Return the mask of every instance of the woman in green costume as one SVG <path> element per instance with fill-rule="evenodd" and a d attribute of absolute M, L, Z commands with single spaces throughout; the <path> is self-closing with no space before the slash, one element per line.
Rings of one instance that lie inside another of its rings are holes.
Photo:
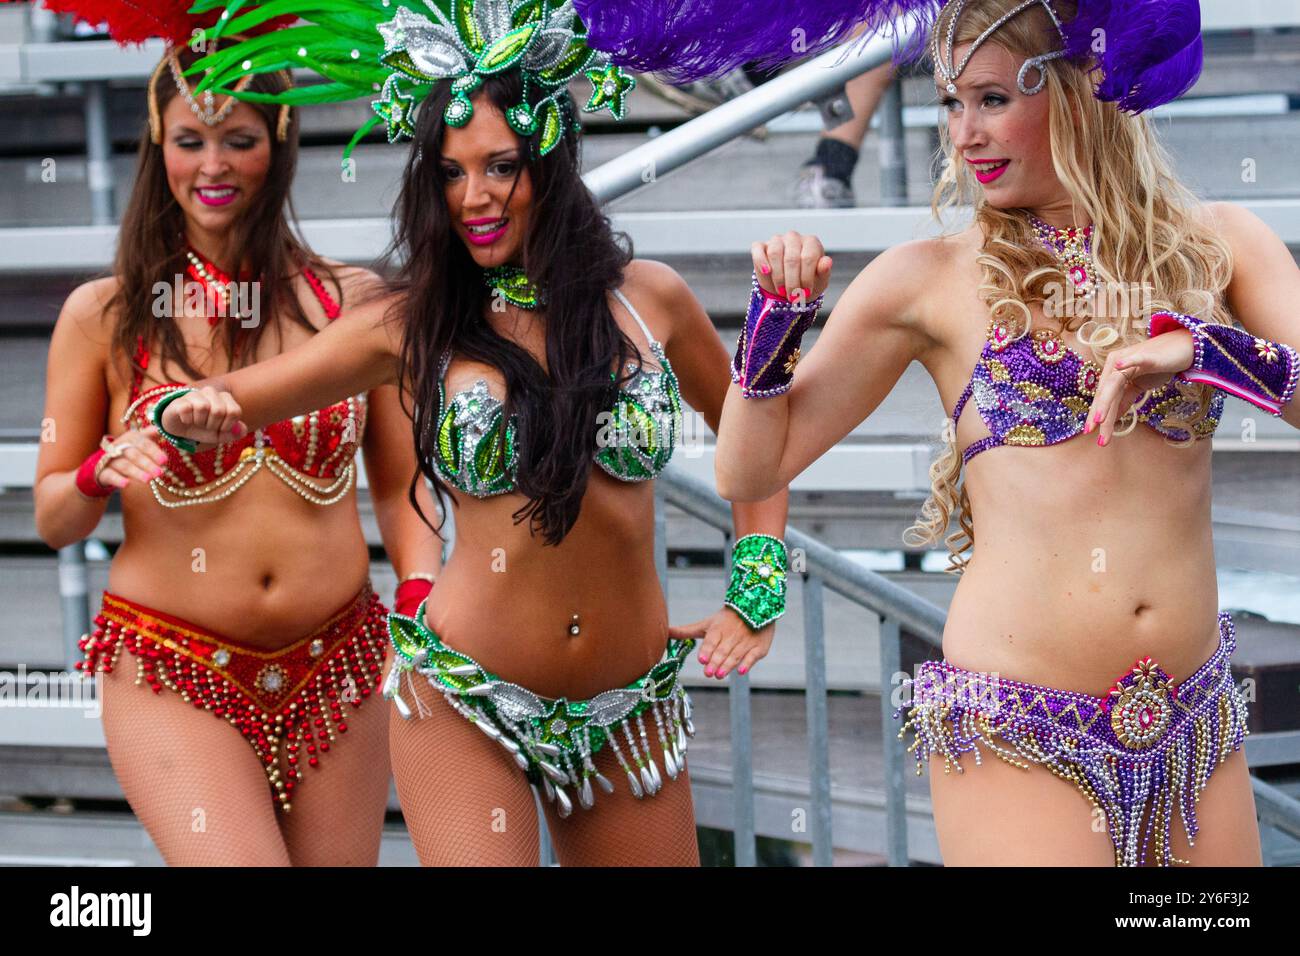
<path fill-rule="evenodd" d="M 342 0 L 278 3 L 232 3 L 217 33 L 245 31 L 273 15 L 298 14 L 306 22 L 223 50 L 196 65 L 212 90 L 231 91 L 243 75 L 292 66 L 314 69 L 327 83 L 284 94 L 295 103 L 371 98 L 376 115 L 358 135 L 384 121 L 390 138 L 414 139 L 395 216 L 401 265 L 391 295 L 363 306 L 292 354 L 207 382 L 160 405 L 154 418 L 169 440 L 213 442 L 379 383 L 398 382 L 413 401 L 414 438 L 423 474 L 457 507 L 455 548 L 433 592 L 415 616 L 389 619 L 395 651 L 384 691 L 395 703 L 389 740 L 399 796 L 421 862 L 440 865 L 536 863 L 539 840 L 533 790 L 541 792 L 559 862 L 580 865 L 696 865 L 695 823 L 684 753 L 693 728 L 680 668 L 694 649 L 711 678 L 746 672 L 767 653 L 786 597 L 785 490 L 765 501 L 733 506 L 737 542 L 724 606 L 701 622 L 670 628 L 653 557 L 653 487 L 681 439 L 683 401 L 716 429 L 729 378 L 729 353 L 700 304 L 674 270 L 634 257 L 580 179 L 580 133 L 567 84 L 585 74 L 593 86 L 586 110 L 608 107 L 620 119 L 634 80 L 585 46 L 583 26 L 568 2 Z"/>

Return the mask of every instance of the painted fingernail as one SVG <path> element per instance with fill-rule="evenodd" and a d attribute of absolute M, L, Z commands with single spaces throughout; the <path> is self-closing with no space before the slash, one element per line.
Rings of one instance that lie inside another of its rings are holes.
<path fill-rule="evenodd" d="M 242 436 L 244 433 L 244 428 L 241 423 L 237 423 L 232 427 L 232 432 L 233 436 L 237 438 Z"/>
<path fill-rule="evenodd" d="M 811 298 L 811 288 L 805 288 L 801 290 L 805 298 Z"/>
<path fill-rule="evenodd" d="M 156 478 L 161 477 L 164 471 L 160 468 L 154 470 L 151 477 Z"/>
<path fill-rule="evenodd" d="M 778 287 L 778 293 L 782 295 L 787 295 L 786 288 L 784 285 Z"/>
<path fill-rule="evenodd" d="M 765 275 L 770 275 L 772 270 L 770 266 L 763 264 L 760 269 L 761 273 Z"/>
<path fill-rule="evenodd" d="M 716 675 L 719 678 L 723 678 L 727 672 L 724 668 L 724 670 L 719 670 Z"/>
<path fill-rule="evenodd" d="M 712 677 L 713 673 L 712 668 L 706 667 L 703 674 L 707 677 Z"/>
<path fill-rule="evenodd" d="M 1104 435 L 1100 435 L 1098 439 L 1098 445 L 1103 447 L 1108 443 Z"/>
<path fill-rule="evenodd" d="M 1124 367 L 1124 360 L 1117 360 L 1114 366 L 1118 369 Z"/>
<path fill-rule="evenodd" d="M 738 669 L 738 673 L 743 674 L 747 673 L 747 668 L 745 665 L 741 665 Z"/>

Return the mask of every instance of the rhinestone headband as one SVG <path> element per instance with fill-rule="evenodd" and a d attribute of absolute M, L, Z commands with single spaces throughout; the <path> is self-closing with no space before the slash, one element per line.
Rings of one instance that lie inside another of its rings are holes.
<path fill-rule="evenodd" d="M 954 63 L 954 39 L 957 23 L 966 6 L 966 0 L 950 0 L 954 9 L 949 20 L 943 47 L 937 32 L 932 39 L 932 53 L 936 68 L 946 81 L 946 90 L 950 95 L 956 92 L 955 80 L 961 75 L 975 51 L 1002 26 L 1018 14 L 1036 5 L 1040 5 L 1048 12 L 1064 44 L 1067 40 L 1060 19 L 1049 0 L 1025 0 L 999 18 L 975 40 L 959 64 Z M 1043 68 L 1046 63 L 1066 55 L 1063 49 L 1028 58 L 1021 66 L 1017 76 L 1017 86 L 1022 94 L 1035 95 L 1043 89 L 1046 81 L 1046 73 Z M 1039 80 L 1032 88 L 1025 85 L 1025 77 L 1030 69 L 1039 70 Z"/>
<path fill-rule="evenodd" d="M 171 44 L 166 53 L 155 69 L 148 86 L 148 105 L 150 137 L 153 144 L 162 144 L 163 130 L 156 85 L 164 69 L 169 69 L 178 92 L 195 116 L 208 127 L 215 127 L 224 121 L 233 110 L 238 101 L 235 95 L 227 95 L 218 108 L 213 92 L 207 90 L 196 96 L 184 76 L 179 59 L 179 48 Z M 277 141 L 284 142 L 287 136 L 290 116 L 290 106 L 284 103 L 279 110 L 275 133 Z M 252 81 L 254 75 L 250 74 L 237 81 L 233 88 L 234 93 L 243 92 Z"/>

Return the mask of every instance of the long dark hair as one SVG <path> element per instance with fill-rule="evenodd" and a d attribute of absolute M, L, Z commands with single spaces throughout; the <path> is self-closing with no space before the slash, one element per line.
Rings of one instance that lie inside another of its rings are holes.
<path fill-rule="evenodd" d="M 612 316 L 606 295 L 621 284 L 624 270 L 633 256 L 628 236 L 617 233 L 580 177 L 580 134 L 569 116 L 562 141 L 544 157 L 536 156 L 527 141 L 520 137 L 521 168 L 529 171 L 533 193 L 529 230 L 523 241 L 523 267 L 531 281 L 545 292 L 546 372 L 525 348 L 499 335 L 484 318 L 490 295 L 479 268 L 453 230 L 446 202 L 441 156 L 445 125 L 442 114 L 452 92 L 444 82 L 421 104 L 412 156 L 405 170 L 398 207 L 394 249 L 403 259 L 394 283 L 403 296 L 402 385 L 414 401 L 412 420 L 420 470 L 440 493 L 446 488 L 430 465 L 435 455 L 440 361 L 447 348 L 500 369 L 506 382 L 504 416 L 517 415 L 518 462 L 514 489 L 529 500 L 514 513 L 515 524 L 529 518 L 530 533 L 542 532 L 546 545 L 558 545 L 576 522 L 592 468 L 599 414 L 612 408 L 618 383 L 610 376 L 616 358 L 620 373 L 639 352 Z M 475 97 L 475 109 L 495 108 L 503 114 L 523 97 L 521 73 L 513 70 L 488 77 Z"/>
<path fill-rule="evenodd" d="M 157 369 L 170 360 L 194 380 L 203 376 L 191 365 L 180 328 L 171 318 L 160 321 L 154 314 L 155 284 L 185 273 L 184 214 L 168 186 L 162 145 L 151 142 L 148 125 L 142 130 L 134 187 L 122 220 L 113 271 L 119 285 L 108 307 L 119 315 L 113 340 L 116 352 L 127 359 L 134 374 L 143 374 L 136 351 L 138 342 L 157 344 Z M 262 280 L 259 306 L 262 315 L 275 319 L 282 317 L 314 330 L 289 282 L 305 266 L 329 277 L 336 287 L 333 270 L 308 249 L 296 233 L 297 218 L 289 198 L 298 158 L 298 110 L 292 110 L 284 143 L 275 139 L 280 107 L 274 104 L 250 103 L 265 122 L 271 145 L 271 167 L 254 203 L 229 233 L 219 263 L 251 262 L 253 276 Z M 246 329 L 236 320 L 217 326 L 233 367 L 251 363 L 259 338 L 272 322 L 262 321 Z M 159 117 L 179 91 L 165 67 L 152 78 Z M 248 89 L 272 94 L 288 88 L 285 74 L 256 74 Z M 187 68 L 201 55 L 186 48 L 178 52 L 182 68 Z"/>

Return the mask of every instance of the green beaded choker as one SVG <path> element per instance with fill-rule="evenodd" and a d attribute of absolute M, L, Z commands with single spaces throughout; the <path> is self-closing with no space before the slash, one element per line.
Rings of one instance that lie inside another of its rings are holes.
<path fill-rule="evenodd" d="M 510 265 L 503 265 L 484 269 L 483 276 L 488 288 L 511 304 L 526 310 L 533 311 L 545 304 L 545 296 L 529 280 L 521 267 Z"/>

